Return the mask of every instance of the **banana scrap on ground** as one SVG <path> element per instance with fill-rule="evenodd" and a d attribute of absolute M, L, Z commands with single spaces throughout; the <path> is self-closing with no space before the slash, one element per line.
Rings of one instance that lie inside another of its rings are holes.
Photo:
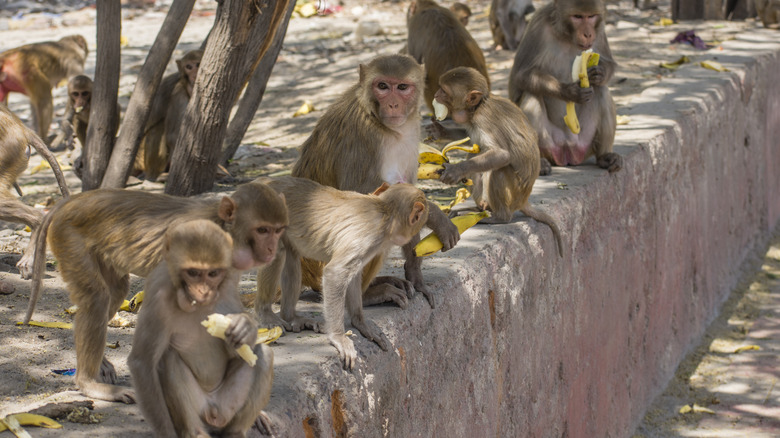
<path fill-rule="evenodd" d="M 589 49 L 576 56 L 572 65 L 572 81 L 580 80 L 580 88 L 589 88 L 590 84 L 587 71 L 588 68 L 598 65 L 599 59 L 599 54 L 592 51 L 592 49 Z M 576 114 L 574 102 L 566 102 L 566 113 L 564 117 L 564 122 L 574 135 L 580 133 L 580 125 Z"/>
<path fill-rule="evenodd" d="M 0 432 L 7 430 L 9 430 L 15 435 L 20 438 L 31 437 L 29 433 L 24 430 L 21 426 L 32 426 L 56 429 L 62 428 L 61 424 L 50 418 L 40 415 L 28 413 L 18 413 L 9 415 L 0 419 Z"/>
<path fill-rule="evenodd" d="M 434 233 L 430 233 L 419 242 L 415 247 L 415 252 L 418 257 L 422 257 L 431 255 L 440 250 L 443 246 L 443 245 L 438 236 Z M 458 228 L 459 234 L 462 235 L 465 230 L 475 225 L 484 218 L 490 216 L 490 213 L 486 211 L 482 211 L 459 216 L 451 219 L 454 225 Z"/>

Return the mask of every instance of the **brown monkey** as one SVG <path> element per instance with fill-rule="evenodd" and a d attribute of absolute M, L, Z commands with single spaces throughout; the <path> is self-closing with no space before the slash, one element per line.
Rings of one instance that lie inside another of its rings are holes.
<path fill-rule="evenodd" d="M 62 80 L 74 75 L 81 74 L 88 51 L 86 40 L 80 35 L 71 35 L 54 42 L 44 42 L 26 45 L 0 53 L 0 101 L 7 103 L 7 97 L 10 92 L 18 92 L 29 96 L 36 131 L 41 138 L 46 138 L 52 119 L 53 107 L 51 90 Z"/>
<path fill-rule="evenodd" d="M 495 49 L 516 50 L 527 24 L 526 20 L 526 16 L 535 10 L 531 0 L 492 0 L 489 15 L 489 21 L 490 27 L 493 37 L 493 41 Z"/>
<path fill-rule="evenodd" d="M 270 398 L 273 375 L 273 352 L 264 344 L 255 345 L 258 323 L 244 312 L 237 290 L 240 273 L 231 267 L 232 238 L 212 221 L 197 220 L 171 226 L 165 234 L 164 260 L 151 273 L 145 283 L 145 299 L 139 317 L 128 362 L 141 409 L 147 421 L 158 436 L 210 436 L 209 432 L 227 436 L 244 436 Z M 224 314 L 232 320 L 225 332 L 226 340 L 211 336 L 201 324 L 212 313 Z M 243 344 L 249 345 L 257 356 L 257 361 L 252 367 L 234 352 Z"/>
<path fill-rule="evenodd" d="M 362 278 L 364 269 L 375 257 L 380 259 L 392 245 L 404 245 L 417 235 L 428 217 L 427 201 L 422 191 L 409 184 L 384 185 L 372 195 L 334 189 L 303 178 L 286 177 L 260 180 L 283 195 L 288 208 L 291 221 L 281 240 L 279 255 L 272 263 L 257 270 L 258 287 L 255 308 L 264 326 L 283 325 L 286 330 L 298 332 L 303 328 L 319 329 L 318 323 L 311 319 L 296 315 L 295 308 L 301 290 L 301 256 L 325 263 L 322 282 L 325 330 L 331 343 L 337 349 L 345 369 L 353 369 L 357 354 L 353 344 L 344 331 L 344 314 L 345 302 L 353 326 L 367 338 L 374 341 L 386 352 L 391 345 L 376 325 L 363 318 Z M 281 319 L 271 309 L 279 284 L 280 275 L 282 284 Z M 381 263 L 374 265 L 377 270 Z"/>
<path fill-rule="evenodd" d="M 174 224 L 197 219 L 211 220 L 230 233 L 233 239 L 233 268 L 242 270 L 268 263 L 274 258 L 279 237 L 287 222 L 287 211 L 283 200 L 273 190 L 258 183 L 240 185 L 235 193 L 220 200 L 178 197 L 138 191 L 103 189 L 80 193 L 56 205 L 45 217 L 39 233 L 35 254 L 34 277 L 29 306 L 24 321 L 29 322 L 39 295 L 44 268 L 47 237 L 52 252 L 57 259 L 60 272 L 68 287 L 71 301 L 80 308 L 75 317 L 75 339 L 77 362 L 76 383 L 86 396 L 112 401 L 133 402 L 134 395 L 130 389 L 112 385 L 116 377 L 113 367 L 103 356 L 108 321 L 116 312 L 129 291 L 129 273 L 144 277 L 161 261 L 165 231 Z"/>
<path fill-rule="evenodd" d="M 612 152 L 616 127 L 616 110 L 607 83 L 613 76 L 616 66 L 611 53 L 604 28 L 604 15 L 606 11 L 602 0 L 556 0 L 535 13 L 518 48 L 509 79 L 509 98 L 521 107 L 539 136 L 539 146 L 542 158 L 542 174 L 550 174 L 550 162 L 559 166 L 578 165 L 594 154 L 599 167 L 615 172 L 622 167 L 622 156 Z M 575 56 L 590 48 L 601 55 L 598 65 L 587 69 L 591 87 L 581 88 L 578 81 L 572 81 L 571 70 Z M 581 131 L 574 135 L 564 123 L 566 102 L 575 102 Z"/>
<path fill-rule="evenodd" d="M 30 242 L 16 266 L 20 271 L 22 278 L 27 279 L 31 277 L 35 244 L 35 230 L 40 226 L 43 216 L 41 212 L 24 204 L 15 197 L 11 191 L 18 177 L 27 167 L 30 144 L 50 164 L 58 183 L 63 197 L 68 198 L 70 194 L 61 169 L 56 159 L 43 142 L 32 130 L 25 126 L 4 104 L 0 104 L 0 220 L 28 225 L 33 231 Z"/>
<path fill-rule="evenodd" d="M 458 20 L 462 23 L 464 27 L 468 25 L 469 18 L 472 14 L 471 9 L 466 5 L 460 2 L 456 2 L 451 5 L 449 9 L 451 10 Z"/>
<path fill-rule="evenodd" d="M 764 27 L 774 29 L 780 29 L 780 0 L 755 0 L 755 6 L 758 18 L 762 21 Z"/>
<path fill-rule="evenodd" d="M 454 14 L 450 10 L 439 5 L 432 0 L 416 0 L 410 6 L 408 14 L 408 53 L 420 63 L 425 65 L 425 104 L 432 109 L 432 100 L 437 89 L 439 76 L 450 69 L 460 66 L 474 67 L 487 78 L 488 76 L 485 59 L 480 47 Z"/>
<path fill-rule="evenodd" d="M 153 102 L 146 128 L 142 149 L 144 158 L 143 167 L 146 179 L 153 181 L 169 166 L 183 116 L 192 93 L 194 84 L 203 54 L 203 50 L 193 50 L 184 54 L 182 58 L 176 60 L 178 71 L 163 78 L 160 86 Z"/>
<path fill-rule="evenodd" d="M 515 210 L 519 210 L 528 216 L 550 226 L 556 239 L 559 255 L 564 256 L 559 228 L 553 218 L 546 213 L 531 206 L 528 202 L 534 183 L 539 174 L 540 160 L 536 134 L 521 110 L 506 98 L 491 94 L 486 79 L 473 68 L 460 67 L 445 73 L 439 80 L 440 87 L 436 94 L 436 100 L 447 107 L 454 121 L 464 127 L 472 140 L 481 146 L 482 152 L 460 163 L 447 164 L 439 180 L 448 184 L 455 184 L 468 176 L 474 179 L 473 195 L 478 208 L 492 210 L 492 217 L 482 222 L 505 223 L 510 221 Z"/>
<path fill-rule="evenodd" d="M 419 110 L 424 76 L 423 68 L 412 58 L 404 55 L 383 55 L 359 67 L 359 82 L 346 91 L 326 112 L 317 123 L 311 135 L 300 148 L 300 157 L 293 167 L 292 175 L 307 178 L 338 189 L 370 193 L 385 182 L 392 184 L 399 182 L 416 183 L 418 147 L 421 130 Z M 372 275 L 363 274 L 364 290 L 372 283 L 363 300 L 369 302 L 384 302 L 398 294 L 388 292 L 393 288 L 409 291 L 414 290 L 422 292 L 431 305 L 435 305 L 433 295 L 428 292 L 422 279 L 421 260 L 414 253 L 414 245 L 420 240 L 418 235 L 402 248 L 407 261 L 404 266 L 406 281 L 392 277 L 381 277 L 374 279 Z M 429 204 L 427 225 L 442 239 L 444 251 L 452 248 L 460 238 L 456 228 L 438 207 Z M 304 268 L 305 285 L 317 288 L 321 274 L 316 267 L 307 264 Z"/>

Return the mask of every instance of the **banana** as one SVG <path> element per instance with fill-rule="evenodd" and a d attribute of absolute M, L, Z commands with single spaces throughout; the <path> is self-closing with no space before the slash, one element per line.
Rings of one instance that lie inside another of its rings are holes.
<path fill-rule="evenodd" d="M 207 320 L 201 322 L 201 325 L 207 328 L 208 333 L 211 335 L 219 338 L 225 340 L 225 330 L 230 326 L 231 319 L 223 314 L 213 313 L 208 316 Z M 241 358 L 247 362 L 250 366 L 254 367 L 257 357 L 252 350 L 247 344 L 242 344 L 236 351 Z"/>
<path fill-rule="evenodd" d="M 446 157 L 447 153 L 453 150 L 460 150 L 469 153 L 475 154 L 480 152 L 480 148 L 478 144 L 473 144 L 471 148 L 459 146 L 470 141 L 470 137 L 466 137 L 466 138 L 448 143 L 442 150 L 441 154 Z"/>
<path fill-rule="evenodd" d="M 258 336 L 255 344 L 263 343 L 268 344 L 278 339 L 282 334 L 283 332 L 280 326 L 276 326 L 270 329 L 262 328 L 258 328 Z"/>
<path fill-rule="evenodd" d="M 420 164 L 418 168 L 418 173 L 417 175 L 418 179 L 439 179 L 441 174 L 445 167 L 441 164 L 426 163 L 424 164 Z"/>
<path fill-rule="evenodd" d="M 418 257 L 423 257 L 433 254 L 441 249 L 443 245 L 438 236 L 434 233 L 430 233 L 415 246 L 415 252 Z M 458 216 L 452 219 L 453 224 L 455 224 L 460 234 L 469 228 L 477 224 L 483 218 L 490 216 L 489 212 L 485 211 Z"/>
<path fill-rule="evenodd" d="M 440 209 L 445 213 L 449 213 L 454 206 L 464 201 L 471 196 L 470 192 L 465 188 L 461 188 L 457 190 L 455 198 L 451 201 L 449 205 L 445 206 L 443 205 L 439 205 Z"/>
<path fill-rule="evenodd" d="M 443 155 L 441 151 L 432 146 L 428 145 L 424 143 L 418 143 L 418 163 L 421 164 L 429 163 L 434 164 L 442 164 L 448 161 L 447 157 Z"/>
<path fill-rule="evenodd" d="M 143 301 L 145 294 L 144 290 L 140 291 L 132 297 L 129 301 L 129 305 L 128 306 L 131 312 L 137 312 L 140 308 L 140 306 Z"/>
<path fill-rule="evenodd" d="M 30 436 L 21 426 L 34 426 L 55 429 L 63 428 L 61 424 L 50 418 L 40 415 L 28 413 L 20 413 L 16 414 L 12 414 L 0 419 L 0 432 L 7 430 L 11 430 L 17 437 Z"/>
<path fill-rule="evenodd" d="M 444 105 L 440 103 L 435 99 L 432 102 L 432 106 L 434 110 L 436 120 L 440 120 L 439 121 L 443 120 L 447 117 L 448 113 L 448 108 Z"/>
<path fill-rule="evenodd" d="M 730 71 L 726 68 L 721 64 L 715 61 L 701 61 L 700 64 L 702 67 L 719 72 L 725 72 Z"/>
<path fill-rule="evenodd" d="M 72 329 L 74 324 L 65 322 L 50 322 L 28 321 L 28 325 L 32 326 L 48 328 Z M 21 322 L 17 322 L 16 325 L 25 325 Z"/>
<path fill-rule="evenodd" d="M 586 68 L 598 65 L 599 58 L 599 54 L 592 52 L 592 49 L 589 49 L 576 56 L 572 65 L 572 80 L 576 81 L 579 80 L 581 89 L 590 87 L 589 79 Z M 564 121 L 566 125 L 570 129 L 572 133 L 577 134 L 580 132 L 580 128 L 575 109 L 575 104 L 572 102 L 567 102 L 566 107 L 566 113 L 564 117 Z"/>

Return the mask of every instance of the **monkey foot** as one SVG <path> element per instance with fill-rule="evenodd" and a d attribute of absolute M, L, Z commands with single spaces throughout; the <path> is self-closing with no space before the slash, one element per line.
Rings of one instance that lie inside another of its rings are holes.
<path fill-rule="evenodd" d="M 285 330 L 289 332 L 293 332 L 297 333 L 303 330 L 309 329 L 318 333 L 322 333 L 323 331 L 320 326 L 319 322 L 313 319 L 297 315 L 287 320 L 282 320 L 283 324 Z"/>
<path fill-rule="evenodd" d="M 352 321 L 352 326 L 360 332 L 365 338 L 374 342 L 384 351 L 389 351 L 391 344 L 379 327 L 372 322 L 362 319 L 356 320 L 354 317 Z"/>
<path fill-rule="evenodd" d="M 19 271 L 22 278 L 23 279 L 27 280 L 32 278 L 33 257 L 30 255 L 24 254 L 17 263 L 16 266 Z"/>
<path fill-rule="evenodd" d="M 363 305 L 367 306 L 390 302 L 396 303 L 400 308 L 405 309 L 408 304 L 408 299 L 414 296 L 415 289 L 411 282 L 406 280 L 394 277 L 387 276 L 385 277 L 377 277 L 363 294 Z"/>
<path fill-rule="evenodd" d="M 541 158 L 540 161 L 540 168 L 539 175 L 542 176 L 546 176 L 551 174 L 552 172 L 552 166 L 550 162 L 550 161 L 545 158 Z"/>
<path fill-rule="evenodd" d="M 267 414 L 264 411 L 260 411 L 255 421 L 254 426 L 262 435 L 274 436 L 274 434 L 271 421 Z"/>
<path fill-rule="evenodd" d="M 607 153 L 597 158 L 597 165 L 601 168 L 607 169 L 610 173 L 612 173 L 621 169 L 623 165 L 623 160 L 621 156 L 615 153 Z"/>
<path fill-rule="evenodd" d="M 346 334 L 340 333 L 342 334 L 329 334 L 328 338 L 330 342 L 337 350 L 345 370 L 353 370 L 357 357 L 357 353 L 352 340 L 347 337 Z"/>
<path fill-rule="evenodd" d="M 116 371 L 112 363 L 104 357 L 101 364 L 100 368 L 99 377 L 100 382 L 107 384 L 115 384 L 117 379 Z"/>
<path fill-rule="evenodd" d="M 80 384 L 80 390 L 84 396 L 114 402 L 121 402 L 127 404 L 134 404 L 136 399 L 136 394 L 132 388 L 102 383 L 97 382 L 93 380 Z"/>

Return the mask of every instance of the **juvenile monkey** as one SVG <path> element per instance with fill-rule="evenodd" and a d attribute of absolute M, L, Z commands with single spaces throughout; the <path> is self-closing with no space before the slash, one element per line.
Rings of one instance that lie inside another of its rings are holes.
<path fill-rule="evenodd" d="M 559 229 L 554 219 L 546 213 L 531 206 L 528 202 L 535 181 L 539 174 L 540 156 L 536 146 L 537 136 L 521 110 L 506 98 L 491 94 L 486 79 L 474 68 L 460 67 L 443 74 L 439 80 L 440 87 L 436 94 L 436 101 L 446 106 L 454 121 L 464 127 L 472 140 L 481 146 L 482 152 L 460 163 L 447 164 L 439 180 L 448 184 L 455 184 L 468 176 L 474 179 L 473 195 L 478 208 L 492 210 L 492 217 L 482 222 L 506 223 L 510 221 L 514 212 L 519 209 L 526 215 L 550 226 L 556 239 L 559 255 L 563 257 L 563 248 Z"/>
<path fill-rule="evenodd" d="M 274 258 L 279 238 L 287 222 L 287 211 L 283 199 L 273 190 L 258 183 L 240 185 L 235 193 L 220 199 L 184 198 L 138 191 L 106 189 L 83 192 L 57 204 L 46 216 L 38 232 L 31 297 L 24 323 L 29 322 L 39 295 L 45 264 L 46 238 L 70 293 L 71 301 L 80 308 L 75 315 L 74 335 L 77 361 L 76 382 L 84 395 L 105 400 L 132 403 L 135 396 L 129 388 L 112 385 L 116 379 L 114 368 L 103 356 L 108 322 L 118 310 L 129 291 L 129 274 L 146 277 L 162 258 L 163 238 L 168 228 L 178 223 L 199 219 L 211 220 L 229 232 L 234 242 L 232 254 L 233 269 L 244 270 L 268 263 Z"/>
<path fill-rule="evenodd" d="M 457 2 L 452 4 L 449 8 L 464 27 L 468 25 L 469 18 L 472 14 L 471 9 L 467 5 Z"/>
<path fill-rule="evenodd" d="M 70 193 L 58 162 L 40 138 L 30 129 L 23 124 L 4 104 L 0 104 L 0 220 L 17 223 L 22 223 L 30 227 L 33 231 L 30 241 L 17 265 L 23 279 L 31 278 L 35 243 L 35 230 L 40 226 L 43 216 L 41 212 L 21 202 L 11 191 L 17 179 L 27 168 L 30 145 L 50 164 L 62 194 L 63 198 L 68 198 Z"/>
<path fill-rule="evenodd" d="M 622 156 L 612 152 L 616 128 L 616 110 L 607 84 L 614 74 L 616 64 L 613 59 L 604 29 L 604 15 L 606 11 L 602 0 L 556 0 L 535 13 L 518 48 L 509 79 L 509 98 L 521 107 L 539 136 L 539 147 L 543 161 L 541 171 L 544 176 L 551 171 L 550 163 L 560 166 L 580 164 L 591 156 L 595 155 L 598 166 L 613 172 L 622 168 Z M 588 48 L 600 55 L 598 66 L 588 67 L 589 88 L 581 88 L 579 81 L 572 81 L 571 71 L 574 58 Z M 575 135 L 564 123 L 567 102 L 575 102 L 581 131 Z"/>
<path fill-rule="evenodd" d="M 385 184 L 372 195 L 334 189 L 303 178 L 285 177 L 260 180 L 283 195 L 289 211 L 290 223 L 281 240 L 279 253 L 272 263 L 257 270 L 258 287 L 255 308 L 264 326 L 284 325 L 285 330 L 299 332 L 302 328 L 321 329 L 316 321 L 295 314 L 295 307 L 301 291 L 301 257 L 325 263 L 322 282 L 325 330 L 332 345 L 337 349 L 345 369 L 353 369 L 357 355 L 353 342 L 344 333 L 344 313 L 345 303 L 353 326 L 368 339 L 374 341 L 386 352 L 391 344 L 373 323 L 364 319 L 362 311 L 363 301 L 362 277 L 375 274 L 386 251 L 394 245 L 404 245 L 417 235 L 429 216 L 425 194 L 411 184 Z M 271 308 L 282 277 L 281 319 Z M 374 258 L 379 259 L 370 275 L 363 271 Z"/>
<path fill-rule="evenodd" d="M 19 92 L 29 97 L 36 131 L 41 138 L 46 138 L 52 121 L 53 107 L 51 90 L 62 80 L 74 75 L 81 74 L 88 52 L 86 40 L 80 35 L 70 35 L 57 41 L 29 44 L 0 53 L 0 101 L 6 104 L 9 92 Z"/>
<path fill-rule="evenodd" d="M 232 238 L 212 221 L 202 219 L 178 224 L 169 228 L 165 234 L 163 260 L 151 273 L 145 283 L 145 299 L 139 317 L 128 362 L 141 410 L 157 436 L 209 436 L 214 433 L 224 436 L 244 436 L 270 398 L 273 375 L 273 352 L 264 344 L 255 345 L 258 325 L 254 319 L 245 313 L 237 292 L 239 272 L 232 268 Z M 225 332 L 226 340 L 211 336 L 201 324 L 212 312 L 229 316 L 231 322 Z M 234 352 L 243 344 L 251 346 L 258 359 L 253 367 Z"/>
<path fill-rule="evenodd" d="M 526 20 L 526 16 L 535 10 L 531 0 L 492 0 L 489 15 L 489 21 L 490 27 L 493 37 L 494 46 L 496 49 L 513 50 L 517 49 L 527 24 Z"/>
<path fill-rule="evenodd" d="M 485 60 L 482 51 L 476 42 L 452 11 L 439 5 L 432 0 L 416 0 L 410 5 L 408 15 L 408 53 L 419 63 L 425 66 L 425 104 L 432 109 L 432 101 L 435 93 L 438 88 L 438 77 L 446 71 L 459 66 L 474 67 L 487 78 L 488 76 Z"/>
<path fill-rule="evenodd" d="M 764 27 L 774 29 L 780 29 L 780 0 L 755 0 L 754 2 L 757 13 L 757 17 L 761 20 Z"/>
<path fill-rule="evenodd" d="M 383 55 L 359 67 L 359 82 L 346 91 L 326 112 L 317 123 L 311 135 L 300 148 L 300 157 L 293 167 L 292 175 L 311 179 L 321 184 L 344 190 L 371 193 L 384 182 L 392 184 L 401 182 L 414 184 L 417 178 L 418 145 L 421 131 L 419 110 L 424 74 L 422 67 L 411 57 L 403 55 Z M 435 305 L 433 295 L 428 292 L 423 282 L 420 259 L 414 254 L 414 246 L 420 240 L 418 235 L 402 248 L 406 258 L 405 269 L 406 281 L 392 277 L 374 277 L 364 273 L 363 279 L 368 299 L 364 294 L 364 302 L 384 302 L 401 292 L 405 294 L 415 290 L 424 294 L 431 306 Z M 427 224 L 443 241 L 443 251 L 452 248 L 460 238 L 457 228 L 435 204 L 429 204 Z M 318 289 L 321 273 L 317 264 L 304 265 L 305 284 Z M 398 289 L 390 294 L 392 288 Z"/>

